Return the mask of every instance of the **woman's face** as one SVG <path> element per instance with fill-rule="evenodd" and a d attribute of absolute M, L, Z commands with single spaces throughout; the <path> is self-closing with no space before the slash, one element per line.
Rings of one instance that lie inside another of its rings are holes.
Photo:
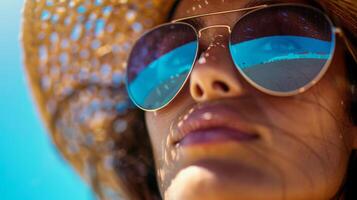
<path fill-rule="evenodd" d="M 324 77 L 314 86 L 305 92 L 291 97 L 277 97 L 264 94 L 253 87 L 243 78 L 234 65 L 228 50 L 228 31 L 224 28 L 211 28 L 203 32 L 200 41 L 201 54 L 183 90 L 168 106 L 156 112 L 146 112 L 146 121 L 153 148 L 159 186 L 164 199 L 200 199 L 256 199 L 329 199 L 336 193 L 343 181 L 350 152 L 354 145 L 356 131 L 348 120 L 347 111 L 349 88 L 346 78 L 343 45 L 339 40 L 333 61 Z M 174 13 L 174 19 L 200 14 L 240 8 L 244 7 L 249 1 L 219 0 L 182 0 Z M 237 12 L 228 14 L 200 18 L 203 25 L 226 24 L 231 26 L 243 13 Z M 306 1 L 288 1 L 292 2 L 307 3 Z"/>

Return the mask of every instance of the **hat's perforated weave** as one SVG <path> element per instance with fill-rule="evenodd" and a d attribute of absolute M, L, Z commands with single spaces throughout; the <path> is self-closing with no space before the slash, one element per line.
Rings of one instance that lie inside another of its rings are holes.
<path fill-rule="evenodd" d="M 123 193 L 121 183 L 113 169 L 113 153 L 115 137 L 128 130 L 130 118 L 135 117 L 127 112 L 130 106 L 123 85 L 123 73 L 125 69 L 127 56 L 134 41 L 146 30 L 164 21 L 168 11 L 172 4 L 173 0 L 39 0 L 27 0 L 24 9 L 22 37 L 24 47 L 25 61 L 29 81 L 43 118 L 51 133 L 55 143 L 61 152 L 92 185 L 102 199 L 115 199 L 120 197 L 119 192 Z M 114 152 L 118 154 L 126 152 Z"/>

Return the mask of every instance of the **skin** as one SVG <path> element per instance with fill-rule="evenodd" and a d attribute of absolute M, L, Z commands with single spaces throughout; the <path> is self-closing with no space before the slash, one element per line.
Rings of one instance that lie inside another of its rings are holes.
<path fill-rule="evenodd" d="M 356 129 L 348 119 L 347 108 L 350 91 L 345 72 L 346 66 L 344 59 L 344 45 L 339 38 L 334 57 L 328 71 L 318 83 L 306 91 L 297 95 L 289 97 L 277 97 L 262 93 L 249 84 L 236 69 L 228 51 L 228 31 L 223 28 L 213 28 L 204 31 L 200 40 L 200 46 L 202 53 L 182 91 L 167 107 L 155 112 L 146 112 L 146 122 L 153 148 L 160 191 L 163 199 L 183 199 L 187 200 L 202 199 L 256 199 L 331 199 L 337 193 L 344 178 L 351 150 L 357 148 Z M 248 143 L 229 142 L 186 146 L 174 145 L 170 140 L 170 135 L 177 130 L 176 124 L 189 109 L 202 104 L 223 104 L 243 116 L 245 121 L 265 132 L 268 137 L 258 142 Z M 239 8 L 243 7 L 248 1 L 219 0 L 182 0 L 174 13 L 174 19 L 199 14 Z M 233 13 L 225 15 L 220 15 L 201 18 L 207 25 L 220 24 L 227 24 L 231 26 L 243 13 Z M 218 78 L 230 89 L 224 94 L 221 87 L 212 87 L 213 83 Z M 292 2 L 307 3 L 306 1 L 288 1 Z M 201 88 L 201 93 L 197 91 L 197 87 Z"/>

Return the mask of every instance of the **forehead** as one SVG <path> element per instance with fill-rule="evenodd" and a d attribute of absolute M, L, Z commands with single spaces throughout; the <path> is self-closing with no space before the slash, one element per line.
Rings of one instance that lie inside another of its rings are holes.
<path fill-rule="evenodd" d="M 233 9 L 238 9 L 253 6 L 265 4 L 288 3 L 295 3 L 310 4 L 313 2 L 306 0 L 287 0 L 283 1 L 271 0 L 181 0 L 178 5 L 174 13 L 173 18 L 175 19 L 187 17 L 202 14 Z M 235 17 L 243 13 L 234 13 L 230 16 L 225 17 Z"/>

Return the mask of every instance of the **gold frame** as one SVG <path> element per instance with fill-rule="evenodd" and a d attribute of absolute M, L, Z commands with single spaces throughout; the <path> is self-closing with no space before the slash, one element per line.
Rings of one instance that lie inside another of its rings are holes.
<path fill-rule="evenodd" d="M 196 53 L 194 61 L 186 78 L 179 90 L 175 94 L 169 101 L 160 107 L 155 109 L 147 109 L 142 107 L 136 103 L 134 99 L 131 99 L 136 106 L 145 111 L 156 111 L 161 109 L 165 107 L 173 101 L 180 92 L 186 83 L 190 75 L 197 60 L 198 53 L 199 49 L 199 38 L 201 38 L 202 32 L 211 28 L 227 28 L 230 35 L 229 42 L 229 49 L 231 46 L 231 31 L 236 25 L 241 20 L 248 15 L 255 12 L 266 8 L 282 6 L 296 6 L 305 7 L 309 9 L 312 9 L 325 17 L 331 28 L 332 40 L 333 45 L 330 54 L 331 56 L 326 62 L 320 71 L 318 75 L 306 85 L 300 88 L 290 92 L 278 92 L 264 88 L 256 83 L 248 77 L 245 74 L 235 63 L 237 69 L 247 82 L 260 91 L 273 96 L 286 97 L 296 95 L 304 92 L 313 86 L 321 79 L 328 69 L 331 63 L 335 51 L 336 43 L 336 34 L 343 38 L 346 45 L 356 62 L 357 64 L 357 57 L 351 49 L 351 47 L 343 32 L 341 28 L 335 27 L 331 19 L 324 13 L 320 10 L 312 6 L 303 4 L 295 3 L 280 3 L 269 5 L 265 4 L 246 8 L 223 11 L 203 14 L 186 17 L 177 19 L 167 23 L 162 24 L 151 29 L 145 33 L 144 33 L 142 37 L 159 27 L 175 23 L 185 24 L 193 28 L 197 36 L 197 46 Z M 228 25 L 224 24 L 220 24 L 208 26 L 200 29 L 198 31 L 190 24 L 182 21 L 195 18 L 209 16 L 232 13 L 235 12 L 242 12 L 245 11 L 250 11 L 239 17 L 232 27 Z M 127 73 L 126 76 L 126 81 L 125 81 L 128 94 L 131 95 L 128 86 Z"/>

